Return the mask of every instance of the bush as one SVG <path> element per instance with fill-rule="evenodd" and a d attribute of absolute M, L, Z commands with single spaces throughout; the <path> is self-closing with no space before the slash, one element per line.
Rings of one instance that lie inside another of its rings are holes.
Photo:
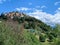
<path fill-rule="evenodd" d="M 25 18 L 23 17 L 18 17 L 18 21 L 19 23 L 23 23 L 25 20 Z"/>
<path fill-rule="evenodd" d="M 40 35 L 39 38 L 40 42 L 45 42 L 46 37 L 42 35 Z"/>
<path fill-rule="evenodd" d="M 6 15 L 2 13 L 0 17 L 1 17 L 1 19 L 7 20 L 7 16 L 4 16 Z"/>
<path fill-rule="evenodd" d="M 25 22 L 24 27 L 25 29 L 29 29 L 30 28 L 27 22 L 26 24 Z"/>
<path fill-rule="evenodd" d="M 29 26 L 30 28 L 35 29 L 35 23 L 33 22 L 29 22 Z"/>
<path fill-rule="evenodd" d="M 57 37 L 57 34 L 55 33 L 50 33 L 52 36 Z"/>
<path fill-rule="evenodd" d="M 48 38 L 49 38 L 48 42 L 52 42 L 54 38 L 52 35 L 49 35 Z"/>

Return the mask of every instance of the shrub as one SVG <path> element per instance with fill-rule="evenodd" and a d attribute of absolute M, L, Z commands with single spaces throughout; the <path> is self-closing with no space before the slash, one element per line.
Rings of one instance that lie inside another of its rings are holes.
<path fill-rule="evenodd" d="M 49 40 L 47 41 L 52 42 L 54 38 L 52 35 L 51 35 L 48 36 Z"/>
<path fill-rule="evenodd" d="M 39 38 L 40 42 L 45 42 L 46 37 L 42 35 L 40 35 Z"/>
<path fill-rule="evenodd" d="M 19 23 L 23 23 L 25 20 L 25 18 L 23 17 L 18 17 L 18 21 Z"/>
<path fill-rule="evenodd" d="M 25 22 L 24 27 L 25 29 L 29 29 L 30 28 L 27 22 L 26 24 Z"/>

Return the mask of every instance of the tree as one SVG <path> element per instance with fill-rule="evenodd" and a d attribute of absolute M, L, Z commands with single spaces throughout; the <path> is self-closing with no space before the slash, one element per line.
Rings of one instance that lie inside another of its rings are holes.
<path fill-rule="evenodd" d="M 4 12 L 3 14 L 2 12 L 0 17 L 5 20 L 7 20 L 7 16 L 5 16 Z"/>

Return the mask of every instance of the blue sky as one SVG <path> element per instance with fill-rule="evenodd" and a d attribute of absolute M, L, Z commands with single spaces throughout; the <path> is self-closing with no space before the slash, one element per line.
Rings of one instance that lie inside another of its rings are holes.
<path fill-rule="evenodd" d="M 60 0 L 0 0 L 0 13 L 4 12 L 17 11 L 23 12 L 29 15 L 41 20 L 46 23 L 50 24 L 51 22 L 51 24 L 56 23 L 60 23 Z"/>
<path fill-rule="evenodd" d="M 59 2 L 60 2 L 60 0 L 29 0 L 31 1 L 27 0 L 1 0 L 0 3 L 0 12 L 3 12 L 14 11 L 16 7 L 17 8 L 23 7 L 30 8 L 34 8 L 45 11 L 45 12 L 53 14 L 55 13 L 55 9 L 56 11 L 58 7 L 60 7 L 60 5 L 59 5 L 60 3 L 58 4 L 57 5 L 54 3 Z M 28 10 L 31 11 L 33 10 Z M 26 11 L 25 10 L 25 12 L 26 12 Z"/>

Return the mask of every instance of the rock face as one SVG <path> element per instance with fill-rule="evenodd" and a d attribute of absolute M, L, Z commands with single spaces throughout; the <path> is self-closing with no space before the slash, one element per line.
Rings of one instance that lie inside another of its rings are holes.
<path fill-rule="evenodd" d="M 18 17 L 22 17 L 26 16 L 22 13 L 16 12 L 11 12 L 3 14 L 9 18 L 13 19 L 14 16 Z"/>

